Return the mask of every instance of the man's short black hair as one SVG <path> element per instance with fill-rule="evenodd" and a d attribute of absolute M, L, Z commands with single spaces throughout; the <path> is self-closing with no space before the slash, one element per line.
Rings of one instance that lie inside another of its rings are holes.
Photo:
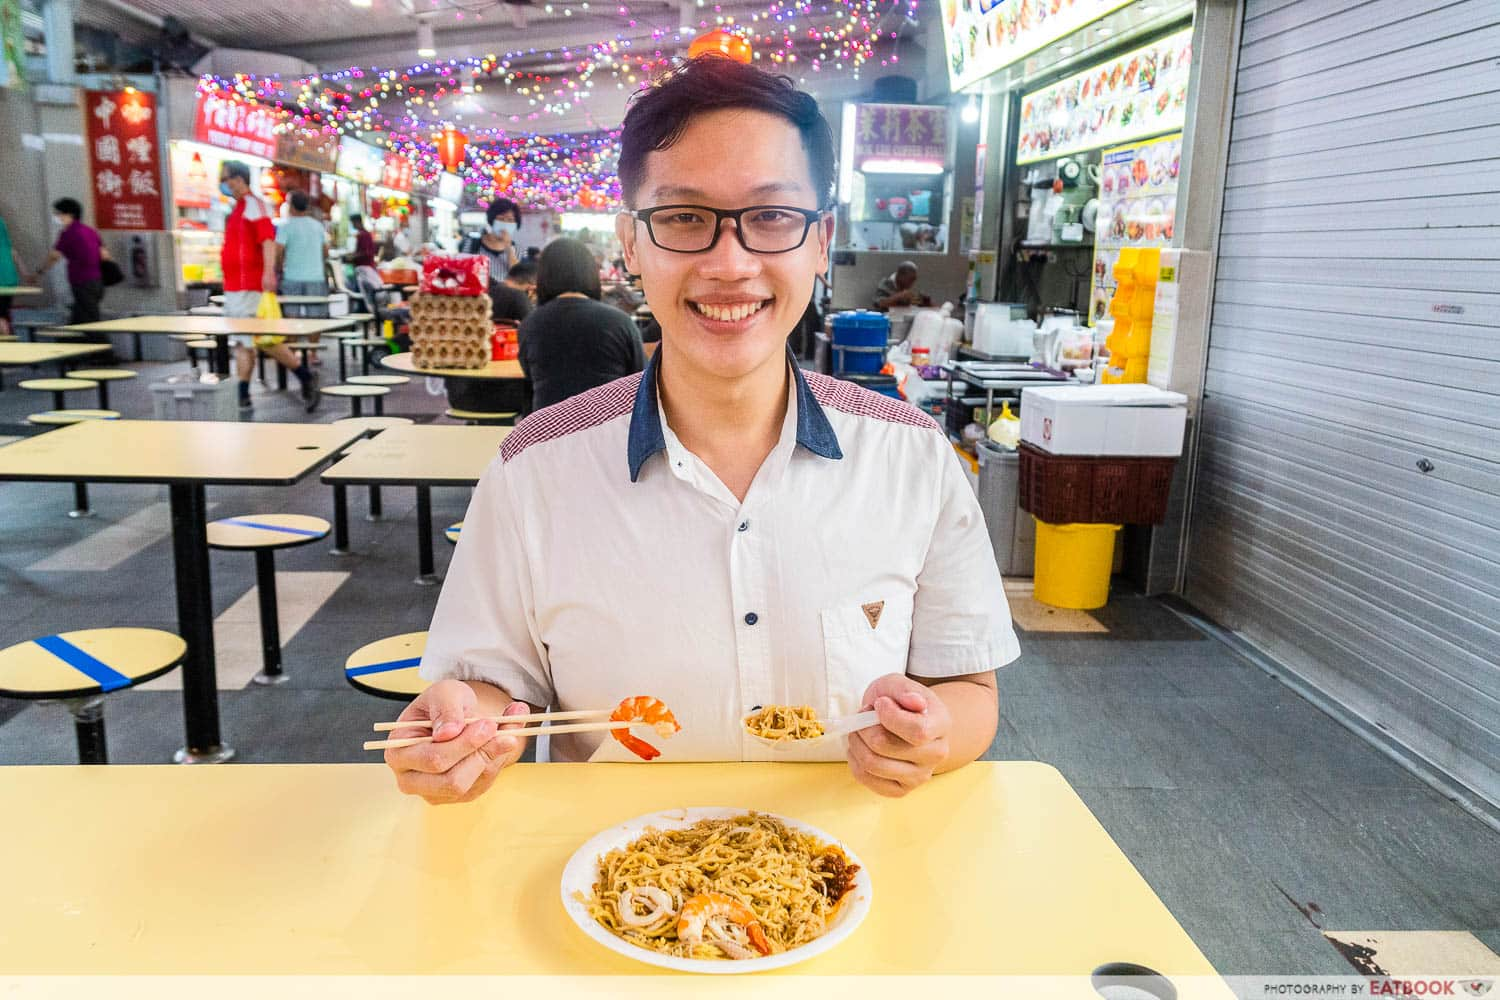
<path fill-rule="evenodd" d="M 362 215 L 358 213 L 351 213 L 348 218 L 351 226 L 356 229 L 362 229 L 364 225 L 364 219 Z"/>
<path fill-rule="evenodd" d="M 82 206 L 76 199 L 65 197 L 59 199 L 53 203 L 52 207 L 54 211 L 71 217 L 76 220 L 81 219 L 82 215 Z"/>
<path fill-rule="evenodd" d="M 304 213 L 309 209 L 310 200 L 307 192 L 300 189 L 291 191 L 289 198 L 293 210 L 299 213 Z"/>
<path fill-rule="evenodd" d="M 226 178 L 240 177 L 247 185 L 251 183 L 251 174 L 249 165 L 242 161 L 234 160 L 225 160 L 222 164 L 222 173 Z"/>
<path fill-rule="evenodd" d="M 538 270 L 536 262 L 530 259 L 522 259 L 510 267 L 506 275 L 506 280 L 519 284 L 535 284 Z"/>
<path fill-rule="evenodd" d="M 836 177 L 836 159 L 830 126 L 812 96 L 797 89 L 789 77 L 770 74 L 720 55 L 705 55 L 692 60 L 633 98 L 623 124 L 618 169 L 625 203 L 632 208 L 645 177 L 645 163 L 649 152 L 667 149 L 677 142 L 695 113 L 724 109 L 751 109 L 778 115 L 797 127 L 808 157 L 815 196 L 821 209 L 831 203 Z"/>
<path fill-rule="evenodd" d="M 564 293 L 580 293 L 596 300 L 602 300 L 602 289 L 598 265 L 591 251 L 581 241 L 565 237 L 553 240 L 543 250 L 538 263 L 537 303 L 543 305 Z"/>
<path fill-rule="evenodd" d="M 486 213 L 487 223 L 493 223 L 498 216 L 508 211 L 514 214 L 515 221 L 519 225 L 523 219 L 521 209 L 513 200 L 501 197 L 491 202 Z"/>

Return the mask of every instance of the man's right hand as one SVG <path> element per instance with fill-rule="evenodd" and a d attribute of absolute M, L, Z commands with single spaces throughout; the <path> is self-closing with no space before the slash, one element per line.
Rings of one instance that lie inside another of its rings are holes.
<path fill-rule="evenodd" d="M 398 729 L 389 735 L 392 739 L 433 734 L 433 742 L 399 749 L 386 749 L 385 762 L 395 773 L 399 790 L 407 794 L 418 795 L 434 805 L 473 801 L 491 786 L 502 770 L 520 758 L 526 738 L 507 736 L 505 731 L 521 727 L 516 723 L 498 727 L 493 721 L 483 720 L 465 724 L 464 720 L 479 715 L 478 697 L 469 685 L 453 679 L 433 684 L 404 710 L 399 720 L 433 720 L 432 730 L 417 728 Z M 513 702 L 505 711 L 505 715 L 527 714 L 531 709 L 523 702 Z"/>

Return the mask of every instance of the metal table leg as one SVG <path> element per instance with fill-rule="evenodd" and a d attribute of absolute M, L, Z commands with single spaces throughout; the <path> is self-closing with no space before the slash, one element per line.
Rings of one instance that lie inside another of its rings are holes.
<path fill-rule="evenodd" d="M 367 520 L 374 521 L 379 521 L 383 514 L 382 503 L 381 487 L 377 485 L 371 485 L 369 488 L 369 500 Z"/>
<path fill-rule="evenodd" d="M 281 651 L 273 549 L 260 549 L 255 551 L 257 580 L 257 590 L 262 647 L 263 669 L 252 678 L 254 683 L 262 685 L 275 685 L 287 682 L 288 676 L 282 670 Z"/>
<path fill-rule="evenodd" d="M 206 525 L 205 487 L 201 484 L 170 483 L 169 487 L 179 633 L 188 645 L 182 668 L 186 745 L 174 755 L 177 763 L 219 763 L 233 758 L 234 750 L 221 742 L 216 681 L 212 605 Z"/>
<path fill-rule="evenodd" d="M 89 504 L 86 482 L 75 482 L 73 485 L 75 497 L 74 509 L 69 512 L 68 516 L 75 519 L 88 518 L 94 516 Z"/>
<path fill-rule="evenodd" d="M 431 586 L 440 582 L 440 578 L 435 574 L 434 567 L 430 486 L 417 486 L 417 508 L 419 559 L 419 574 L 414 583 L 423 586 Z"/>
<path fill-rule="evenodd" d="M 212 363 L 214 372 L 224 378 L 228 377 L 230 373 L 229 348 L 228 334 L 214 334 L 215 346 Z"/>
<path fill-rule="evenodd" d="M 333 487 L 334 517 L 334 545 L 329 553 L 333 555 L 340 556 L 349 554 L 347 498 L 347 491 L 346 486 L 336 483 Z"/>
<path fill-rule="evenodd" d="M 68 700 L 66 704 L 73 716 L 80 764 L 108 764 L 104 717 L 104 700 L 102 696 L 95 696 Z"/>
<path fill-rule="evenodd" d="M 132 334 L 133 342 L 133 354 L 135 363 L 143 361 L 143 353 L 142 334 L 138 332 Z"/>

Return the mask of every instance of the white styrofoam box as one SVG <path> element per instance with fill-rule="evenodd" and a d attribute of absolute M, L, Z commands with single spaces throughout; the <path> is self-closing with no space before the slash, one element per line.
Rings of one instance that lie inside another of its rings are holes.
<path fill-rule="evenodd" d="M 344 316 L 349 314 L 349 298 L 347 294 L 337 292 L 330 294 L 327 313 L 330 318 Z"/>
<path fill-rule="evenodd" d="M 1021 440 L 1054 454 L 1173 457 L 1181 455 L 1187 415 L 1186 396 L 1144 384 L 1031 387 L 1023 391 L 1021 403 Z"/>
<path fill-rule="evenodd" d="M 235 380 L 228 378 L 213 382 L 207 382 L 182 374 L 152 383 L 149 389 L 152 395 L 155 418 L 161 420 L 238 420 L 239 414 Z"/>

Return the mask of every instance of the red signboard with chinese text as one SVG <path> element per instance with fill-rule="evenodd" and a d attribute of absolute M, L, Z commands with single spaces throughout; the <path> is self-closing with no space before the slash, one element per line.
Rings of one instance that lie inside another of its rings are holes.
<path fill-rule="evenodd" d="M 252 155 L 269 160 L 275 158 L 277 151 L 276 125 L 280 115 L 274 109 L 247 103 L 228 93 L 199 93 L 196 109 L 194 138 L 198 141 L 223 149 Z"/>
<path fill-rule="evenodd" d="M 411 160 L 404 156 L 393 152 L 386 152 L 381 185 L 399 191 L 408 192 L 412 190 L 413 176 L 413 166 Z"/>
<path fill-rule="evenodd" d="M 90 173 L 97 226 L 103 230 L 160 230 L 164 228 L 161 189 L 161 171 L 156 101 L 153 95 L 132 89 L 121 91 L 84 91 L 84 104 Z"/>

